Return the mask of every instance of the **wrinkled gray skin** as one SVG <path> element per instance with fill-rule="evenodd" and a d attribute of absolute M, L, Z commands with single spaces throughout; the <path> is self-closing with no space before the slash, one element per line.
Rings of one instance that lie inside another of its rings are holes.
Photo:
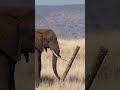
<path fill-rule="evenodd" d="M 60 52 L 59 45 L 58 43 L 56 34 L 51 30 L 49 29 L 37 29 L 39 30 L 35 30 L 35 46 L 37 49 L 35 51 L 35 77 L 37 87 L 39 84 L 41 69 L 41 54 L 43 51 L 43 49 L 45 49 L 47 53 L 47 48 L 50 48 L 50 50 L 53 50 L 58 56 Z M 57 78 L 60 80 L 60 78 L 57 72 L 57 66 L 56 68 L 57 61 L 57 57 L 53 54 L 52 60 L 52 64 L 53 70 Z"/>
<path fill-rule="evenodd" d="M 34 52 L 34 36 L 32 32 L 34 32 L 34 31 L 31 25 L 34 24 L 34 15 L 33 17 L 34 12 L 28 13 L 30 11 L 27 11 L 25 16 L 20 18 L 21 21 L 19 23 L 18 20 L 19 15 L 18 17 L 16 14 L 11 14 L 11 12 L 6 12 L 12 15 L 8 16 L 8 14 L 6 14 L 2 16 L 0 16 L 0 47 L 0 90 L 15 90 L 14 73 L 15 66 L 16 64 L 21 58 L 20 59 L 22 52 L 25 56 L 25 54 L 23 53 Z M 33 20 L 31 19 L 32 17 L 33 19 Z M 26 56 L 27 58 L 27 55 Z"/>

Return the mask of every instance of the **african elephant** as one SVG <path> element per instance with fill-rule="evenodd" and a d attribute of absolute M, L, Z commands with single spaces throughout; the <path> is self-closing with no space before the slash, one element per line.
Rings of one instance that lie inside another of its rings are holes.
<path fill-rule="evenodd" d="M 30 25 L 34 25 L 34 10 L 28 9 L 26 9 L 26 12 L 20 12 L 19 9 L 17 14 L 15 12 L 13 13 L 9 12 L 8 13 L 6 9 L 6 13 L 2 13 L 3 14 L 2 16 L 0 12 L 0 16 L 0 48 L 0 90 L 15 90 L 14 73 L 15 66 L 17 62 L 21 59 L 21 55 L 22 53 L 27 57 L 25 53 L 34 52 L 34 27 Z M 22 15 L 18 14 L 19 13 L 23 14 Z M 23 10 L 25 10 L 24 8 Z"/>
<path fill-rule="evenodd" d="M 36 47 L 35 54 L 35 59 L 36 57 L 35 62 L 35 73 L 36 85 L 39 85 L 40 74 L 41 70 L 41 54 L 45 48 L 46 52 L 47 52 L 47 48 L 51 48 L 49 49 L 55 53 L 53 53 L 52 64 L 53 70 L 57 78 L 60 80 L 60 78 L 57 72 L 57 67 L 56 66 L 57 60 L 57 56 L 59 56 L 60 56 L 59 53 L 60 53 L 59 44 L 58 43 L 56 34 L 50 29 L 39 29 L 35 30 L 35 49 Z M 55 54 L 57 55 L 56 57 Z"/>

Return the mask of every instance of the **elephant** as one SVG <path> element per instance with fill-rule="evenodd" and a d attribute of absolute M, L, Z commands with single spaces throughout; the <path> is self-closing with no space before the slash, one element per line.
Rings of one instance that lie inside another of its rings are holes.
<path fill-rule="evenodd" d="M 41 69 L 41 55 L 44 49 L 45 49 L 47 53 L 47 49 L 50 48 L 51 51 L 54 52 L 53 55 L 52 60 L 52 64 L 53 70 L 57 78 L 60 80 L 60 78 L 58 74 L 56 65 L 57 61 L 57 58 L 60 57 L 59 53 L 60 55 L 60 50 L 56 34 L 50 29 L 36 29 L 35 32 L 35 49 L 36 47 L 35 52 L 35 77 L 37 87 L 39 84 Z"/>
<path fill-rule="evenodd" d="M 14 78 L 15 66 L 17 62 L 21 59 L 21 55 L 23 52 L 28 62 L 28 55 L 29 52 L 33 53 L 35 49 L 34 44 L 34 26 L 34 10 L 30 9 L 26 9 L 26 12 L 20 12 L 19 10 L 17 11 L 21 13 L 21 15 L 17 13 L 17 15 L 14 11 L 14 14 L 6 11 L 8 13 L 2 13 L 5 15 L 2 15 L 0 14 L 0 47 L 0 90 L 15 90 L 15 82 Z M 22 11 L 25 9 L 21 10 Z"/>

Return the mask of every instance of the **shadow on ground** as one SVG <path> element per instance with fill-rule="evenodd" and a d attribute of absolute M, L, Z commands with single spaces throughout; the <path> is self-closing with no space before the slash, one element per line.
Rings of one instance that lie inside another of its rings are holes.
<path fill-rule="evenodd" d="M 57 80 L 57 78 L 49 76 L 45 75 L 47 76 L 41 76 L 40 84 L 45 84 L 50 86 L 57 82 L 59 82 L 59 80 Z M 66 77 L 65 82 L 72 83 L 79 83 L 84 82 L 84 79 L 79 79 L 79 78 L 75 76 L 71 76 L 67 78 Z"/>
<path fill-rule="evenodd" d="M 42 76 L 41 75 L 40 84 L 44 84 L 51 85 L 55 83 L 55 78 L 50 76 Z"/>

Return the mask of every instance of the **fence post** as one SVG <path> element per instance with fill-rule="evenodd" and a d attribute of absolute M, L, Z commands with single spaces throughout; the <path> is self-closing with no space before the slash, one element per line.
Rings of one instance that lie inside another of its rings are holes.
<path fill-rule="evenodd" d="M 97 60 L 92 69 L 91 68 L 92 72 L 91 70 L 90 73 L 89 72 L 85 79 L 85 90 L 89 90 L 90 87 L 99 69 L 106 55 L 107 55 L 108 49 L 103 47 L 104 46 L 101 46 L 98 54 Z"/>
<path fill-rule="evenodd" d="M 73 62 L 80 48 L 81 47 L 77 46 L 69 62 L 66 68 L 62 77 L 60 81 L 64 81 L 68 73 Z"/>

